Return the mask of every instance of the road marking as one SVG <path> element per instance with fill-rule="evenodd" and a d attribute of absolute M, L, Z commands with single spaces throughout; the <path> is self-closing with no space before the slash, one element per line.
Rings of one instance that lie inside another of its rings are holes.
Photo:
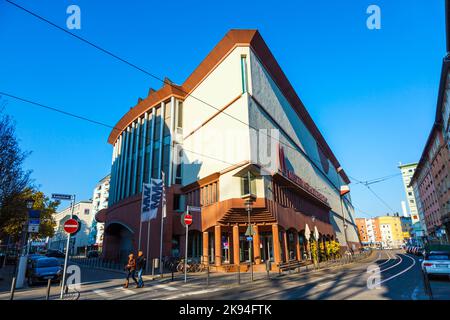
<path fill-rule="evenodd" d="M 407 255 L 404 255 L 413 261 L 413 264 L 408 267 L 400 272 L 380 282 L 380 284 L 381 284 L 385 282 L 389 281 L 397 277 L 406 272 L 416 265 L 416 260 Z"/>
<path fill-rule="evenodd" d="M 228 288 L 217 288 L 215 289 L 206 289 L 198 291 L 180 294 L 172 296 L 165 298 L 167 300 L 171 300 L 175 299 L 189 297 L 187 296 L 197 295 L 209 293 L 226 290 Z"/>
<path fill-rule="evenodd" d="M 377 266 L 381 267 L 383 265 L 387 263 L 391 260 L 391 257 L 389 252 L 386 252 L 387 256 L 388 256 L 388 260 L 387 260 L 379 265 Z"/>
<path fill-rule="evenodd" d="M 380 274 L 402 263 L 403 259 L 399 255 L 400 260 L 399 262 L 389 267 L 382 270 L 381 269 L 378 271 L 374 272 L 374 274 Z M 340 283 L 365 275 L 363 274 L 358 274 L 341 280 Z M 335 283 L 337 282 L 333 280 L 324 283 L 318 284 L 319 287 L 328 285 L 329 284 Z M 391 260 L 390 256 L 389 259 L 390 260 Z M 389 256 L 389 253 L 388 254 Z"/>
<path fill-rule="evenodd" d="M 100 296 L 108 298 L 113 296 L 112 295 L 112 294 L 109 293 L 104 290 L 100 289 L 95 289 L 97 290 L 93 290 L 93 292 Z"/>
<path fill-rule="evenodd" d="M 154 285 L 150 287 L 156 288 L 160 288 L 170 291 L 175 291 L 180 290 L 174 287 L 162 284 L 156 284 L 158 285 Z"/>
<path fill-rule="evenodd" d="M 119 290 L 120 290 L 125 293 L 129 295 L 132 295 L 138 293 L 136 292 L 126 288 L 120 287 L 118 287 L 114 289 Z"/>

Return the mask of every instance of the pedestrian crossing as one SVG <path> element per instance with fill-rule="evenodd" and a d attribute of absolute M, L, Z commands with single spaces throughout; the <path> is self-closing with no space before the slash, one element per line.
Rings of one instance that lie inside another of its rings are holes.
<path fill-rule="evenodd" d="M 108 287 L 91 289 L 87 288 L 82 292 L 80 299 L 101 299 L 105 300 L 126 299 L 176 299 L 197 294 L 203 294 L 217 291 L 217 289 L 209 289 L 198 288 L 194 291 L 191 285 L 184 284 L 177 286 L 159 283 L 153 284 L 147 282 L 143 288 L 133 288 L 135 287 L 126 288 L 119 286 L 110 286 Z"/>

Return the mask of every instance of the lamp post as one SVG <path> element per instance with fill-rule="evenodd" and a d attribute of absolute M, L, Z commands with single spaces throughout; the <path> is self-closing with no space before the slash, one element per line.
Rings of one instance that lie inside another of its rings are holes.
<path fill-rule="evenodd" d="M 252 237 L 252 239 L 249 243 L 249 255 L 250 265 L 251 277 L 251 281 L 253 281 L 253 259 L 252 255 L 253 255 L 252 249 L 253 243 L 253 229 L 251 225 L 251 218 L 252 204 L 253 202 L 251 198 L 250 198 L 245 201 L 246 208 L 248 215 L 248 223 L 247 236 Z"/>

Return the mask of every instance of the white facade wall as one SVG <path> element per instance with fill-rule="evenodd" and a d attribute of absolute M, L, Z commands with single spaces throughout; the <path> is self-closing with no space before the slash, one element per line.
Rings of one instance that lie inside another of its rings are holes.
<path fill-rule="evenodd" d="M 321 162 L 317 142 L 299 117 L 265 69 L 255 54 L 251 52 L 251 64 L 252 92 L 257 101 L 261 104 L 262 108 L 251 99 L 249 100 L 250 118 L 250 123 L 252 127 L 263 129 L 273 128 L 283 130 L 285 134 L 281 131 L 279 138 L 283 146 L 287 164 L 293 171 L 317 190 L 326 196 L 334 214 L 330 216 L 331 222 L 335 228 L 339 241 L 344 244 L 344 224 L 342 218 L 339 189 L 343 182 L 330 160 L 323 164 L 324 157 Z M 348 224 L 347 233 L 348 241 L 359 242 L 354 218 L 353 209 L 346 201 L 343 206 L 346 218 L 352 225 Z M 289 139 L 293 140 L 301 149 L 316 165 L 315 167 L 295 146 Z M 328 167 L 328 173 L 324 168 Z M 285 146 L 289 144 L 292 148 Z M 266 116 L 266 111 L 270 116 Z"/>
<path fill-rule="evenodd" d="M 93 194 L 92 200 L 93 210 L 91 225 L 92 225 L 94 219 L 97 212 L 108 207 L 109 196 L 110 184 L 110 174 L 104 178 L 98 183 L 94 189 Z M 103 240 L 104 230 L 104 223 L 97 223 L 97 229 L 96 244 L 101 244 Z"/>
<path fill-rule="evenodd" d="M 241 54 L 248 54 L 249 49 L 244 47 L 237 47 L 197 86 L 184 102 L 183 115 L 183 133 L 186 138 L 183 139 L 184 162 L 183 167 L 183 185 L 186 185 L 211 174 L 226 169 L 233 165 L 250 159 L 250 137 L 248 127 L 244 124 L 248 124 L 248 111 L 246 95 L 242 93 L 241 70 Z M 228 104 L 240 96 L 240 98 L 231 105 L 223 112 L 215 117 L 191 135 L 187 136 L 194 130 Z M 199 101 L 191 96 L 207 102 L 213 107 Z M 221 199 L 228 193 L 220 191 Z M 220 188 L 227 188 L 221 182 Z"/>
<path fill-rule="evenodd" d="M 91 201 L 82 201 L 75 204 L 74 209 L 74 216 L 77 216 L 81 222 L 81 226 L 80 230 L 76 235 L 71 237 L 73 242 L 73 247 L 74 252 L 77 252 L 78 248 L 83 248 L 89 245 L 89 235 L 93 214 L 93 206 Z M 69 207 L 53 215 L 56 223 L 55 230 L 55 234 L 49 241 L 49 247 L 52 249 L 64 250 L 66 245 L 67 235 L 63 228 L 64 222 L 70 219 L 72 210 L 70 206 Z"/>

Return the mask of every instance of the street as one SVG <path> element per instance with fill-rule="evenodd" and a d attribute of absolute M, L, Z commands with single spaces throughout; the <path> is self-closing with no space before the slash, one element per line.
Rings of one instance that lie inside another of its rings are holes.
<path fill-rule="evenodd" d="M 145 288 L 136 289 L 132 284 L 128 289 L 122 288 L 123 280 L 123 273 L 82 268 L 81 283 L 78 296 L 68 294 L 68 299 L 93 300 L 146 300 L 161 299 L 165 300 L 182 299 L 217 300 L 225 299 L 234 300 L 292 300 L 299 299 L 324 300 L 328 299 L 335 300 L 426 300 L 430 299 L 425 292 L 420 266 L 419 257 L 407 254 L 400 250 L 374 251 L 370 257 L 362 261 L 343 266 L 337 266 L 316 271 L 293 273 L 285 273 L 281 276 L 275 273 L 270 275 L 270 281 L 265 273 L 256 273 L 254 283 L 249 282 L 249 273 L 240 274 L 241 284 L 237 284 L 236 274 L 211 274 L 208 287 L 205 274 L 189 274 L 187 283 L 184 283 L 183 275 L 177 274 L 173 282 L 169 275 L 162 279 L 150 280 L 149 276 L 145 277 Z M 450 300 L 450 282 L 448 278 L 434 279 L 430 282 L 434 300 Z M 15 299 L 29 299 L 34 300 L 45 299 L 46 285 L 41 285 L 30 288 L 18 290 L 15 295 Z M 51 291 L 51 299 L 59 299 L 59 288 L 55 283 Z M 9 298 L 9 292 L 1 292 L 0 300 L 5 300 Z"/>

